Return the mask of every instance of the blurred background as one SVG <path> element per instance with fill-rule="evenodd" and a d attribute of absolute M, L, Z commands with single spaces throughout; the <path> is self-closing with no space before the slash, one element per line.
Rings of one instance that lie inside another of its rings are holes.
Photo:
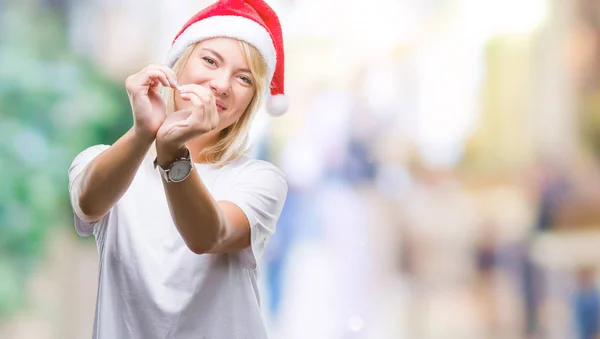
<path fill-rule="evenodd" d="M 263 308 L 273 339 L 392 339 L 478 339 L 599 338 L 600 312 L 598 269 L 600 258 L 600 0 L 267 0 L 281 16 L 286 46 L 286 88 L 292 104 L 287 116 L 273 119 L 261 111 L 252 131 L 255 156 L 274 162 L 286 173 L 289 183 L 288 200 L 262 266 Z M 75 155 L 92 144 L 115 142 L 133 123 L 123 79 L 152 62 L 163 62 L 173 36 L 191 15 L 211 2 L 205 0 L 0 0 L 0 339 L 74 339 L 91 337 L 96 292 L 98 259 L 94 239 L 77 237 L 67 196 L 67 169 Z"/>

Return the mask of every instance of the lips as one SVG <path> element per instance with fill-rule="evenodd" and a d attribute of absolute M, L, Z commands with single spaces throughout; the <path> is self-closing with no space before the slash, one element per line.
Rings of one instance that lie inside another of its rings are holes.
<path fill-rule="evenodd" d="M 227 108 L 224 103 L 224 102 L 220 100 L 216 100 L 216 105 L 218 113 L 219 112 L 226 110 Z"/>

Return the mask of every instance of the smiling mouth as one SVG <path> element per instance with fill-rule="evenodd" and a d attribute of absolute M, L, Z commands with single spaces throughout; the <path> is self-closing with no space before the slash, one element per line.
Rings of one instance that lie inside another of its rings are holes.
<path fill-rule="evenodd" d="M 215 104 L 216 104 L 217 111 L 220 112 L 226 110 L 226 107 L 224 106 L 222 101 L 218 100 L 217 100 Z"/>

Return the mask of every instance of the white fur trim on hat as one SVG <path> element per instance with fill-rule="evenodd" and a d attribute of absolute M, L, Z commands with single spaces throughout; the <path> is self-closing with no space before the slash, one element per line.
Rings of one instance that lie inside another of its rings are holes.
<path fill-rule="evenodd" d="M 278 94 L 276 95 L 270 95 L 267 100 L 266 106 L 266 110 L 270 115 L 275 117 L 280 116 L 287 112 L 289 105 L 289 101 L 286 95 L 282 94 Z"/>
<path fill-rule="evenodd" d="M 273 42 L 269 33 L 263 26 L 252 20 L 239 16 L 212 16 L 194 23 L 187 28 L 176 40 L 169 51 L 166 62 L 167 67 L 172 67 L 187 47 L 199 41 L 211 38 L 220 37 L 228 37 L 244 41 L 256 47 L 263 57 L 267 65 L 268 73 L 268 83 L 270 83 L 274 73 L 277 60 L 276 51 Z"/>

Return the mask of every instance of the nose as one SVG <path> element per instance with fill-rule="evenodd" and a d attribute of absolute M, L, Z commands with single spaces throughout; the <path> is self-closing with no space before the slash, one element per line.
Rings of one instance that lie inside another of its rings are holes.
<path fill-rule="evenodd" d="M 219 72 L 219 74 L 216 74 L 210 82 L 210 87 L 212 91 L 219 95 L 226 96 L 229 94 L 231 86 L 230 83 L 230 76 L 225 72 Z"/>

